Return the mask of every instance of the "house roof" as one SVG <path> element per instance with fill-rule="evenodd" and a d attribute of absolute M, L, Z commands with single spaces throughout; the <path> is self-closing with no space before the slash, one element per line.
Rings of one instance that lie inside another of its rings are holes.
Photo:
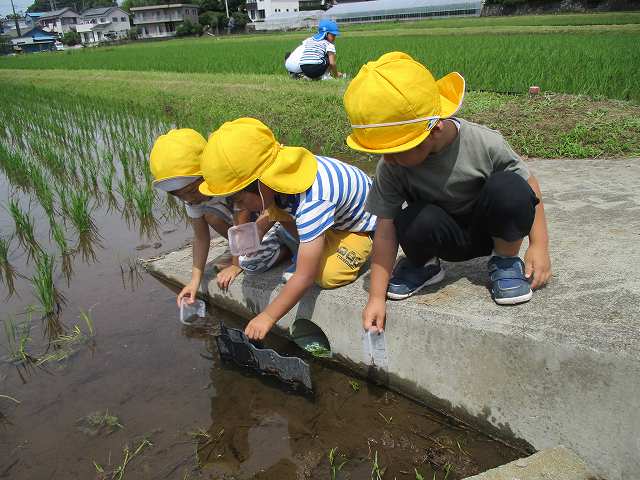
<path fill-rule="evenodd" d="M 81 16 L 85 17 L 98 16 L 108 15 L 111 11 L 116 10 L 122 10 L 118 8 L 120 7 L 113 6 L 109 7 L 100 7 L 88 9 L 82 12 Z"/>
<path fill-rule="evenodd" d="M 40 41 L 55 41 L 56 37 L 53 36 L 49 33 L 41 29 L 36 27 L 22 34 L 21 38 L 31 37 L 35 40 Z"/>
<path fill-rule="evenodd" d="M 48 12 L 28 12 L 24 15 L 34 18 L 38 18 L 44 15 Z"/>
<path fill-rule="evenodd" d="M 192 4 L 163 4 L 159 5 L 154 5 L 139 7 L 134 7 L 129 10 L 134 11 L 151 10 L 160 9 L 174 8 L 183 7 L 188 7 L 199 8 L 198 5 Z"/>
<path fill-rule="evenodd" d="M 73 11 L 69 6 L 65 8 L 47 12 L 40 12 L 43 14 L 39 17 L 42 19 L 52 18 L 57 17 L 62 15 L 68 11 L 75 14 L 75 15 L 79 16 L 78 14 Z"/>

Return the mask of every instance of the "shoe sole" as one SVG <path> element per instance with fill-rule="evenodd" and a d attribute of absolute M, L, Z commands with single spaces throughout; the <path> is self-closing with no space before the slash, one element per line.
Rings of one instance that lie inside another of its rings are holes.
<path fill-rule="evenodd" d="M 517 297 L 505 298 L 494 298 L 495 302 L 500 305 L 514 305 L 527 302 L 532 298 L 533 293 L 531 290 L 529 293 Z"/>
<path fill-rule="evenodd" d="M 432 285 L 436 284 L 442 281 L 445 276 L 445 272 L 444 268 L 441 268 L 440 272 L 433 277 L 428 280 L 413 291 L 407 294 L 396 294 L 387 292 L 387 298 L 393 300 L 402 300 L 408 298 L 421 290 L 426 287 Z"/>

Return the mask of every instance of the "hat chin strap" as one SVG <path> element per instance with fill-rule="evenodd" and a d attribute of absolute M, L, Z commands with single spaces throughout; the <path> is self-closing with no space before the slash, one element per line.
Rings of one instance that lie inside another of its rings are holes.
<path fill-rule="evenodd" d="M 437 121 L 442 118 L 439 116 L 429 116 L 415 119 L 395 122 L 382 123 L 374 124 L 350 125 L 354 129 L 377 128 L 383 127 L 396 126 L 418 123 L 425 122 L 430 122 L 428 129 L 429 131 L 434 126 Z"/>

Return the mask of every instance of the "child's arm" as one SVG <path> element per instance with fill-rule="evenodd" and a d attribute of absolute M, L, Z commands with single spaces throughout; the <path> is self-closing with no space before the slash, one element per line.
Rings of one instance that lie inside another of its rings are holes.
<path fill-rule="evenodd" d="M 330 73 L 334 78 L 338 78 L 342 76 L 342 74 L 338 71 L 337 67 L 337 63 L 336 54 L 331 52 L 327 54 L 328 56 Z"/>
<path fill-rule="evenodd" d="M 535 209 L 535 215 L 533 224 L 529 234 L 529 246 L 524 256 L 525 264 L 525 276 L 530 279 L 533 274 L 533 279 L 531 283 L 531 288 L 535 289 L 543 286 L 547 283 L 551 276 L 551 263 L 548 248 L 549 239 L 545 213 L 540 186 L 536 178 L 532 174 L 527 181 L 540 201 Z"/>
<path fill-rule="evenodd" d="M 194 233 L 194 237 L 192 245 L 193 253 L 193 263 L 191 280 L 181 291 L 178 295 L 177 300 L 179 306 L 183 298 L 187 298 L 187 303 L 193 303 L 195 299 L 203 274 L 209 250 L 210 242 L 210 237 L 209 226 L 202 216 L 201 218 L 192 218 L 191 222 Z"/>
<path fill-rule="evenodd" d="M 252 340 L 262 340 L 277 321 L 296 305 L 306 292 L 314 283 L 319 271 L 324 247 L 324 234 L 311 241 L 302 243 L 299 248 L 295 272 L 278 295 L 265 310 L 250 321 L 245 330 L 245 334 Z"/>
<path fill-rule="evenodd" d="M 385 322 L 386 310 L 386 297 L 387 289 L 397 254 L 398 246 L 397 237 L 393 220 L 379 217 L 374 238 L 371 266 L 371 278 L 368 303 L 363 312 L 362 318 L 363 322 L 363 328 L 368 331 L 383 331 Z"/>

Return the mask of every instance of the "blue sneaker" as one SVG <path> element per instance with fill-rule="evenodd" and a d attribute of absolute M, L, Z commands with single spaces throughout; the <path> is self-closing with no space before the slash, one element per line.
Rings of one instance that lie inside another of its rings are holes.
<path fill-rule="evenodd" d="M 529 283 L 524 274 L 524 262 L 518 257 L 502 257 L 492 256 L 488 262 L 488 266 L 491 283 L 491 292 L 494 300 L 497 304 L 504 305 L 513 305 L 529 301 L 532 297 L 532 291 Z"/>
<path fill-rule="evenodd" d="M 286 284 L 288 280 L 292 277 L 295 272 L 296 269 L 297 255 L 295 255 L 291 258 L 292 263 L 287 269 L 283 271 L 282 276 L 282 283 Z"/>
<path fill-rule="evenodd" d="M 425 265 L 416 267 L 408 259 L 404 258 L 399 261 L 394 270 L 387 289 L 387 298 L 395 300 L 401 300 L 409 297 L 423 288 L 427 286 L 435 284 L 443 280 L 445 275 L 445 270 L 441 267 L 439 259 L 435 258 L 430 261 Z"/>

